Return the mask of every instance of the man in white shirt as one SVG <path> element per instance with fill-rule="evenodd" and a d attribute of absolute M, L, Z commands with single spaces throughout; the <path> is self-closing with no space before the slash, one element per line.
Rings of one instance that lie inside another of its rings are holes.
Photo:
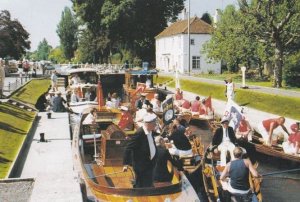
<path fill-rule="evenodd" d="M 136 188 L 153 187 L 153 171 L 156 161 L 157 152 L 156 151 L 157 149 L 154 141 L 154 137 L 158 135 L 155 131 L 156 125 L 156 120 L 157 116 L 154 114 L 149 114 L 144 117 L 144 125 L 138 129 L 137 129 L 136 133 L 132 136 L 128 143 L 124 152 L 124 156 L 123 163 L 124 164 L 123 171 L 127 171 L 128 165 L 132 165 L 136 176 L 136 181 L 134 187 Z"/>
<path fill-rule="evenodd" d="M 233 151 L 235 147 L 236 141 L 236 137 L 233 128 L 229 126 L 229 120 L 225 118 L 224 117 L 221 121 L 222 127 L 219 127 L 216 131 L 213 137 L 212 144 L 214 146 L 218 146 L 218 149 L 221 153 L 221 166 L 225 166 L 226 164 L 226 157 L 227 151 L 229 151 L 232 159 L 234 158 L 233 153 Z"/>

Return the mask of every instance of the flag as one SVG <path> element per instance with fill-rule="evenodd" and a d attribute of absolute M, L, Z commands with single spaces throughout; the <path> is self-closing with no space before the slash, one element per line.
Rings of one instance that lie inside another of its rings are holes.
<path fill-rule="evenodd" d="M 146 88 L 146 84 L 144 83 L 137 82 L 137 86 L 135 91 L 131 94 L 131 105 L 134 106 L 135 106 L 135 103 L 137 99 L 137 94 L 142 93 Z"/>
<path fill-rule="evenodd" d="M 105 106 L 104 105 L 104 101 L 103 96 L 102 86 L 100 80 L 98 81 L 97 90 L 97 94 L 98 108 L 100 111 L 101 107 Z"/>
<path fill-rule="evenodd" d="M 231 100 L 229 100 L 226 105 L 224 114 L 222 119 L 225 118 L 229 120 L 229 126 L 231 126 L 235 131 L 239 126 L 239 124 L 242 119 L 243 115 L 242 114 L 242 109 L 238 104 Z"/>
<path fill-rule="evenodd" d="M 175 119 L 174 109 L 173 104 L 173 97 L 170 98 L 166 100 L 162 103 L 163 115 L 163 121 L 165 125 L 167 125 L 171 123 L 173 119 Z"/>
<path fill-rule="evenodd" d="M 212 111 L 212 103 L 211 96 L 210 96 L 206 99 L 205 100 L 205 105 L 206 109 L 210 109 L 209 110 Z M 208 114 L 208 110 L 207 110 L 206 111 L 206 116 Z"/>

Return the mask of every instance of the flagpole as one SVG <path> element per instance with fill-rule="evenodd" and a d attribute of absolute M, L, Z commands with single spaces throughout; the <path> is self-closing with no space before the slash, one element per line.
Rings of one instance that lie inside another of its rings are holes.
<path fill-rule="evenodd" d="M 188 0 L 188 75 L 190 75 L 190 0 Z"/>

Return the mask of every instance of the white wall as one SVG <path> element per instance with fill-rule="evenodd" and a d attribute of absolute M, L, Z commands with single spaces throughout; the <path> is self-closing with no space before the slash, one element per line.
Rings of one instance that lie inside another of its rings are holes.
<path fill-rule="evenodd" d="M 159 70 L 167 72 L 173 72 L 177 68 L 180 73 L 188 73 L 188 62 L 187 58 L 188 52 L 188 34 L 181 34 L 177 35 L 156 39 L 156 66 Z M 206 62 L 205 57 L 200 51 L 204 43 L 209 40 L 211 36 L 208 34 L 191 34 L 190 38 L 195 40 L 195 45 L 190 45 L 190 69 L 191 73 L 206 73 L 211 70 L 217 73 L 221 73 L 221 63 L 219 62 L 214 64 L 210 64 Z M 200 70 L 192 70 L 192 56 L 200 56 Z"/>

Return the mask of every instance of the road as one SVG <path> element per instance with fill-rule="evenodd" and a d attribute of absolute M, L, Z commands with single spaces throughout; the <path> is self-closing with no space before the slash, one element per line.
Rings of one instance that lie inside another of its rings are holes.
<path fill-rule="evenodd" d="M 254 91 L 271 94 L 284 96 L 300 98 L 300 91 L 298 91 L 288 90 L 275 88 L 258 86 L 252 85 L 246 85 L 249 87 L 248 90 Z M 191 76 L 185 75 L 180 75 L 180 79 L 184 79 L 194 81 L 196 81 L 208 83 L 220 85 L 225 85 L 224 81 L 217 80 L 205 78 Z M 172 73 L 161 73 L 160 71 L 159 75 L 166 76 L 174 76 L 174 74 Z M 235 83 L 235 87 L 237 88 L 241 88 L 241 83 Z"/>

